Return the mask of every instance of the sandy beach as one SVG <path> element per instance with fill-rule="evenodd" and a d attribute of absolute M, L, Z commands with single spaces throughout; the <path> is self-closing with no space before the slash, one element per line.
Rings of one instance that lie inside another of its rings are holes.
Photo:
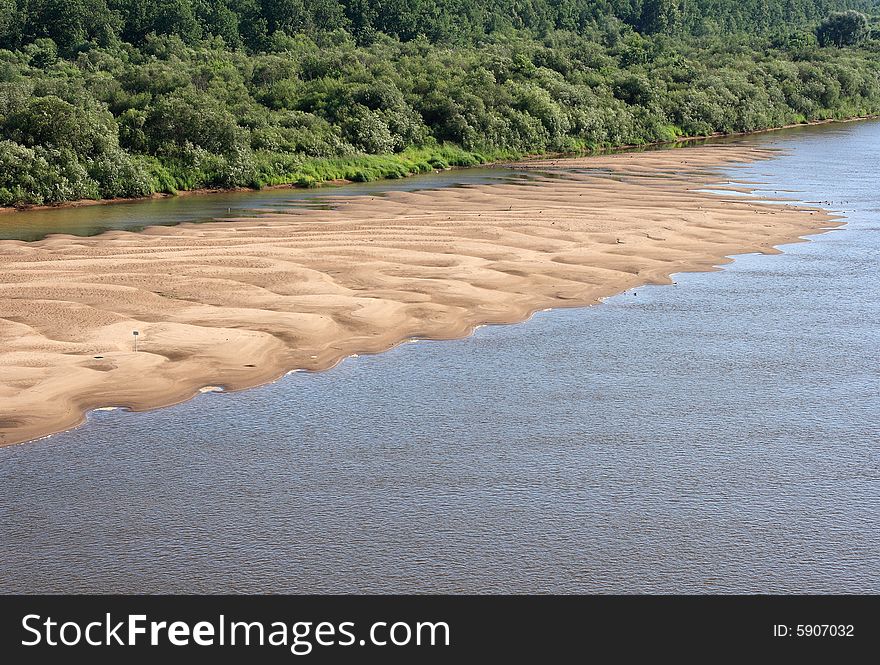
<path fill-rule="evenodd" d="M 538 309 L 596 304 L 600 299 L 641 284 L 667 284 L 674 272 L 711 270 L 732 254 L 779 251 L 773 247 L 835 224 L 831 215 L 818 209 L 749 200 L 733 193 L 748 190 L 747 183 L 727 183 L 718 168 L 774 156 L 774 151 L 732 144 L 592 157 L 531 161 L 517 166 L 535 175 L 525 184 L 482 185 L 417 192 L 391 192 L 384 196 L 338 197 L 334 210 L 308 210 L 212 223 L 149 228 L 140 233 L 113 231 L 95 237 L 51 236 L 39 242 L 2 241 L 0 249 L 0 445 L 18 443 L 77 426 L 91 409 L 115 406 L 144 410 L 187 400 L 209 385 L 235 391 L 269 382 L 294 369 L 322 370 L 353 353 L 378 353 L 412 337 L 441 339 L 465 336 L 478 324 L 519 322 Z M 730 188 L 731 196 L 696 190 Z M 138 352 L 134 351 L 133 330 L 139 331 Z"/>

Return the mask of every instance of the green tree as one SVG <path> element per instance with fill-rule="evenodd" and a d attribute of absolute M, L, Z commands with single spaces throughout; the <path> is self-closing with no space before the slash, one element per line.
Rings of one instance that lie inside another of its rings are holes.
<path fill-rule="evenodd" d="M 821 23 L 817 30 L 817 38 L 821 46 L 835 46 L 840 47 L 856 45 L 865 40 L 869 33 L 867 16 L 852 9 L 844 12 L 837 12 L 833 13 Z"/>
<path fill-rule="evenodd" d="M 653 34 L 668 31 L 675 23 L 678 17 L 679 9 L 679 5 L 678 0 L 643 0 L 642 7 L 636 26 L 639 32 L 646 34 Z"/>
<path fill-rule="evenodd" d="M 227 46 L 234 48 L 240 47 L 242 43 L 239 28 L 239 16 L 222 0 L 200 0 L 196 10 L 197 15 L 207 34 L 222 38 Z"/>
<path fill-rule="evenodd" d="M 177 35 L 185 41 L 191 42 L 201 37 L 201 28 L 197 21 L 191 0 L 154 0 L 150 17 L 149 24 L 151 31 L 158 34 Z"/>
<path fill-rule="evenodd" d="M 0 0 L 0 48 L 15 48 L 20 44 L 23 36 L 24 28 L 26 21 L 27 13 L 24 8 L 20 8 L 16 0 Z"/>
<path fill-rule="evenodd" d="M 289 35 L 294 35 L 305 27 L 309 19 L 306 3 L 302 0 L 261 0 L 262 14 L 266 17 L 269 35 L 279 30 Z"/>
<path fill-rule="evenodd" d="M 313 30 L 320 31 L 331 32 L 340 29 L 344 29 L 349 26 L 344 7 L 339 0 L 311 0 L 307 5 L 310 16 L 310 24 Z"/>
<path fill-rule="evenodd" d="M 266 46 L 269 32 L 267 19 L 263 12 L 258 0 L 229 0 L 229 7 L 239 18 L 238 28 L 242 39 L 248 47 L 254 50 L 261 50 Z"/>
<path fill-rule="evenodd" d="M 5 129 L 11 139 L 28 147 L 45 146 L 69 149 L 81 156 L 91 156 L 102 153 L 116 144 L 118 135 L 115 122 L 107 111 L 95 108 L 91 109 L 77 107 L 55 96 L 32 97 L 24 107 L 12 113 L 6 118 Z"/>
<path fill-rule="evenodd" d="M 367 44 L 371 42 L 375 34 L 375 28 L 374 24 L 377 14 L 376 9 L 369 0 L 348 0 L 346 7 L 346 14 L 351 26 L 350 30 L 357 40 L 359 44 Z"/>
<path fill-rule="evenodd" d="M 30 64 L 35 67 L 44 69 L 56 63 L 58 59 L 58 47 L 52 38 L 39 38 L 27 46 L 24 50 L 30 57 Z"/>
<path fill-rule="evenodd" d="M 86 40 L 87 35 L 85 23 L 86 13 L 86 7 L 83 0 L 38 0 L 29 7 L 29 28 L 32 34 L 50 38 L 64 50 L 68 50 Z"/>
<path fill-rule="evenodd" d="M 140 128 L 143 132 L 150 150 L 154 154 L 174 154 L 176 150 L 190 144 L 218 155 L 234 152 L 240 132 L 234 117 L 226 107 L 216 98 L 190 88 L 176 91 L 162 98 L 149 110 Z"/>

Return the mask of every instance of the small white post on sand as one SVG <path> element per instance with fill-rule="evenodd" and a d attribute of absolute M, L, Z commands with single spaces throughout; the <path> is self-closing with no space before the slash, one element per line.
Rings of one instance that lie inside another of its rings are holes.
<path fill-rule="evenodd" d="M 139 331 L 135 330 L 132 333 L 134 337 L 134 351 L 137 352 L 138 350 L 138 343 Z"/>

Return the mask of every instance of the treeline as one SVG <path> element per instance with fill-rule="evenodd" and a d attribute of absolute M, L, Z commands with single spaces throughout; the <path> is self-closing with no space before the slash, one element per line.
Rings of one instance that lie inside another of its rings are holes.
<path fill-rule="evenodd" d="M 291 34 L 276 29 L 259 52 L 230 48 L 226 38 L 157 33 L 155 28 L 124 42 L 126 25 L 121 18 L 104 44 L 89 40 L 68 51 L 51 37 L 28 37 L 15 49 L 0 50 L 0 205 L 41 204 L 75 199 L 125 197 L 205 187 L 254 187 L 285 183 L 308 185 L 330 179 L 368 180 L 527 154 L 585 150 L 605 146 L 672 140 L 679 136 L 753 130 L 810 120 L 880 113 L 880 42 L 870 39 L 863 24 L 854 40 L 816 39 L 817 22 L 793 29 L 731 34 L 641 33 L 616 16 L 572 30 L 549 30 L 540 36 L 526 30 L 492 30 L 470 45 L 448 46 L 422 36 L 404 40 L 377 31 L 366 44 L 346 29 Z M 114 6 L 101 0 L 81 0 L 101 8 Z M 188 6 L 172 0 L 152 0 L 153 4 Z M 822 29 L 846 30 L 833 21 Z M 31 10 L 51 0 L 31 0 Z"/>
<path fill-rule="evenodd" d="M 765 33 L 817 21 L 835 10 L 849 8 L 868 10 L 876 3 L 867 0 L 109 0 L 0 0 L 0 48 L 15 49 L 41 38 L 51 38 L 64 54 L 90 42 L 105 47 L 118 40 L 141 46 L 150 35 L 176 35 L 189 44 L 220 36 L 228 47 L 261 51 L 271 48 L 273 35 L 279 32 L 289 35 L 346 30 L 361 45 L 368 44 L 381 33 L 406 42 L 422 37 L 433 43 L 464 45 L 480 43 L 493 33 L 523 29 L 538 38 L 559 30 L 576 32 L 618 21 L 644 34 L 685 32 L 700 35 L 736 32 Z"/>

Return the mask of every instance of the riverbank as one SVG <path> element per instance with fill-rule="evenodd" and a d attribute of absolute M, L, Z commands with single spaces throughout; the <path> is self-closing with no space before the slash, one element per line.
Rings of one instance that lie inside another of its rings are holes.
<path fill-rule="evenodd" d="M 438 152 L 414 151 L 396 155 L 365 155 L 353 158 L 313 160 L 316 164 L 339 162 L 334 166 L 319 168 L 313 165 L 310 176 L 288 182 L 279 182 L 262 186 L 260 190 L 287 189 L 330 188 L 355 182 L 372 182 L 410 177 L 428 172 L 484 166 L 511 165 L 535 160 L 595 156 L 625 152 L 671 148 L 764 134 L 795 128 L 854 122 L 876 119 L 880 116 L 870 115 L 808 121 L 746 132 L 722 133 L 677 137 L 673 140 L 611 146 L 580 153 L 515 154 L 496 154 L 487 156 L 458 149 L 442 149 Z M 99 199 L 80 199 L 47 205 L 0 206 L 0 214 L 104 205 L 129 203 L 180 196 L 195 196 L 240 191 L 260 191 L 255 188 L 239 187 L 224 188 L 206 187 L 169 192 L 158 192 L 142 197 Z M 318 172 L 326 172 L 328 178 L 314 177 Z"/>
<path fill-rule="evenodd" d="M 713 269 L 736 253 L 777 251 L 774 246 L 833 225 L 832 216 L 820 210 L 698 191 L 725 187 L 719 168 L 774 156 L 774 151 L 733 144 L 569 159 L 537 160 L 521 165 L 537 174 L 526 184 L 485 185 L 338 199 L 334 210 L 308 210 L 212 223 L 150 228 L 141 233 L 114 231 L 94 237 L 53 236 L 38 242 L 0 242 L 4 265 L 0 296 L 0 401 L 0 444 L 19 443 L 78 425 L 89 410 L 113 405 L 142 411 L 190 399 L 207 385 L 236 390 L 267 383 L 294 369 L 321 370 L 354 353 L 378 353 L 410 338 L 450 339 L 467 335 L 478 324 L 519 322 L 541 308 L 591 305 L 605 297 L 645 283 L 667 284 L 672 273 Z M 139 351 L 133 349 L 133 330 L 139 331 Z"/>
<path fill-rule="evenodd" d="M 422 174 L 457 168 L 466 168 L 489 164 L 505 159 L 519 159 L 521 154 L 501 151 L 489 155 L 468 151 L 453 145 L 444 144 L 421 148 L 410 148 L 399 153 L 387 154 L 363 154 L 344 157 L 312 157 L 299 161 L 293 169 L 282 174 L 260 179 L 260 184 L 249 187 L 240 185 L 225 187 L 184 186 L 167 175 L 164 180 L 177 182 L 175 186 L 164 184 L 160 190 L 141 197 L 93 198 L 82 198 L 48 204 L 20 204 L 13 206 L 0 206 L 0 213 L 9 213 L 143 201 L 151 199 L 242 191 L 253 191 L 292 188 L 305 189 L 362 182 L 371 182 L 400 179 Z"/>

